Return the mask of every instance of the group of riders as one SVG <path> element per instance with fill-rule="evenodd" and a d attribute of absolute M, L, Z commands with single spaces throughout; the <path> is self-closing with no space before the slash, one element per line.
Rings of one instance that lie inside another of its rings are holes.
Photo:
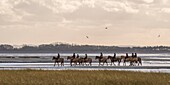
<path fill-rule="evenodd" d="M 115 66 L 114 62 L 118 62 L 118 65 L 120 65 L 120 63 L 123 59 L 123 65 L 126 65 L 126 62 L 130 62 L 131 67 L 132 66 L 136 64 L 137 63 L 142 65 L 141 60 L 141 58 L 137 56 L 137 53 L 132 53 L 131 57 L 130 55 L 129 57 L 128 53 L 126 53 L 126 56 L 116 56 L 116 53 L 114 53 L 114 56 L 110 56 L 106 57 L 103 56 L 103 53 L 100 53 L 100 56 L 97 56 L 94 58 L 99 60 L 99 64 L 100 66 L 102 62 L 104 66 L 105 63 L 108 65 L 107 59 L 110 59 L 111 60 L 111 64 L 112 66 L 112 62 Z M 75 53 L 74 52 L 72 56 L 67 56 L 67 60 L 71 59 L 70 60 L 70 64 L 72 67 L 73 63 L 75 65 L 77 65 L 78 62 L 78 65 L 82 65 L 86 64 L 84 65 L 90 65 L 91 67 L 92 63 L 92 58 L 88 58 L 88 57 L 86 53 L 84 58 L 79 56 L 79 54 L 75 55 L 77 54 Z M 60 54 L 58 53 L 57 57 L 53 57 L 52 60 L 55 60 L 54 66 L 55 66 L 57 62 L 58 65 L 58 67 L 60 62 L 62 67 L 63 65 L 64 67 L 64 58 L 60 58 Z"/>

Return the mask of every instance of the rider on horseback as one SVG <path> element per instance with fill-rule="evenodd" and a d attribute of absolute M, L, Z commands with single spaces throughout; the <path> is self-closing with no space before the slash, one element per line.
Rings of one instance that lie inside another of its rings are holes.
<path fill-rule="evenodd" d="M 101 51 L 100 56 L 101 57 L 103 57 L 103 53 Z"/>
<path fill-rule="evenodd" d="M 126 55 L 125 59 L 129 57 L 127 52 Z"/>
<path fill-rule="evenodd" d="M 113 58 L 116 58 L 116 54 L 115 52 Z"/>
<path fill-rule="evenodd" d="M 79 54 L 77 54 L 77 58 L 79 58 Z"/>
<path fill-rule="evenodd" d="M 60 55 L 59 52 L 57 58 L 60 58 Z"/>
<path fill-rule="evenodd" d="M 132 54 L 132 58 L 136 57 L 135 56 L 133 52 Z"/>
<path fill-rule="evenodd" d="M 134 57 L 137 58 L 137 53 L 135 53 Z"/>
<path fill-rule="evenodd" d="M 75 52 L 74 54 L 73 52 L 73 58 L 77 57 L 76 56 Z"/>
<path fill-rule="evenodd" d="M 85 58 L 83 59 L 87 59 L 87 54 L 85 54 Z"/>

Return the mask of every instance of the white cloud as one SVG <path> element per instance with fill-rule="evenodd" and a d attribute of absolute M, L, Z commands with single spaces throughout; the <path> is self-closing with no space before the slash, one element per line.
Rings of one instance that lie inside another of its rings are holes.
<path fill-rule="evenodd" d="M 43 6 L 47 7 L 48 8 L 54 12 L 57 13 L 67 13 L 72 12 L 78 9 L 82 4 L 81 5 L 80 0 L 75 1 L 77 0 L 34 0 L 34 2 L 36 2 Z"/>
<path fill-rule="evenodd" d="M 96 0 L 82 0 L 82 3 L 88 6 L 89 7 L 94 8 L 95 6 Z"/>
<path fill-rule="evenodd" d="M 111 12 L 114 11 L 118 12 L 119 11 L 123 11 L 129 13 L 137 13 L 140 11 L 134 8 L 132 8 L 131 4 L 127 3 L 129 2 L 123 1 L 124 2 L 120 1 L 115 1 L 117 0 L 113 1 L 108 0 L 104 1 L 101 3 L 102 8 L 107 11 Z"/>
<path fill-rule="evenodd" d="M 163 8 L 162 7 L 161 12 L 166 13 L 170 13 L 170 8 Z"/>
<path fill-rule="evenodd" d="M 153 0 L 142 0 L 147 3 L 151 3 L 155 1 Z"/>

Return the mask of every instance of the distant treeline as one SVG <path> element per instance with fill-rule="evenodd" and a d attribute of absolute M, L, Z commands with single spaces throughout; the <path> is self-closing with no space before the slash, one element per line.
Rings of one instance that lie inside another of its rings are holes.
<path fill-rule="evenodd" d="M 37 46 L 33 46 L 25 45 L 20 48 L 17 48 L 11 45 L 4 44 L 0 45 L 0 53 L 74 53 L 72 52 L 81 53 L 97 53 L 101 52 L 110 53 L 124 53 L 128 52 L 129 53 L 133 52 L 142 53 L 169 53 L 170 51 L 170 47 L 166 46 L 153 46 L 137 47 L 126 47 L 110 46 L 106 46 L 90 45 L 81 45 L 69 44 L 61 43 L 57 43 L 55 44 L 42 44 Z"/>

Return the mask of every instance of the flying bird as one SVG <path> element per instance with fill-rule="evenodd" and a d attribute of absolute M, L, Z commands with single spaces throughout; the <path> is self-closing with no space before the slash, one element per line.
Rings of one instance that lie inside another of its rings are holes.
<path fill-rule="evenodd" d="M 87 35 L 86 38 L 89 38 Z"/>
<path fill-rule="evenodd" d="M 160 35 L 157 36 L 160 37 Z"/>

